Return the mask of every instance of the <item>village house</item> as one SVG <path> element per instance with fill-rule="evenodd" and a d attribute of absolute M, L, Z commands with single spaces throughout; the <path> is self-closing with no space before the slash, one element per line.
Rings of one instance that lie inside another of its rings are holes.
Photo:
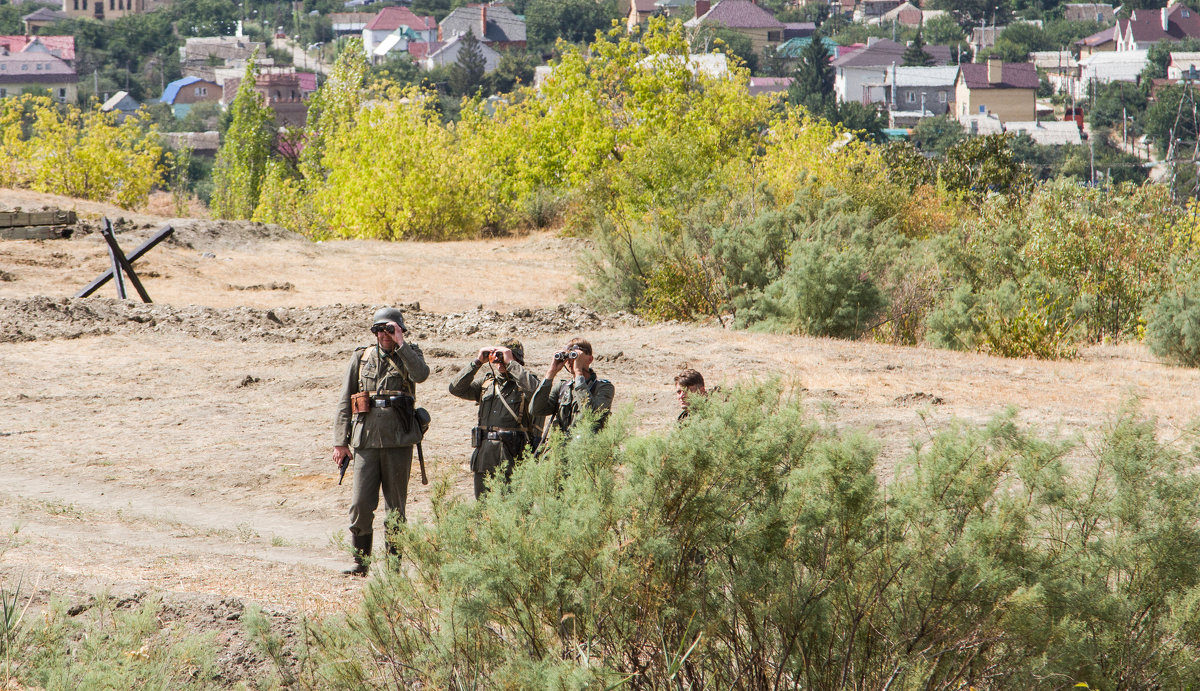
<path fill-rule="evenodd" d="M 335 36 L 361 36 L 363 29 L 378 15 L 365 12 L 341 12 L 339 13 L 331 13 L 329 17 L 332 31 Z"/>
<path fill-rule="evenodd" d="M 1104 24 L 1113 24 L 1115 20 L 1115 11 L 1113 5 L 1109 4 L 1079 3 L 1063 4 L 1063 17 L 1066 21 L 1093 22 Z"/>
<path fill-rule="evenodd" d="M 997 38 L 1008 26 L 986 26 L 973 28 L 969 37 L 968 42 L 973 55 L 977 55 L 981 52 L 994 46 Z"/>
<path fill-rule="evenodd" d="M 1072 51 L 1036 51 L 1030 53 L 1029 60 L 1040 73 L 1045 73 L 1047 80 L 1055 92 L 1070 92 L 1072 86 L 1079 78 L 1079 64 Z"/>
<path fill-rule="evenodd" d="M 0 98 L 16 96 L 30 89 L 47 89 L 56 102 L 65 103 L 75 103 L 77 99 L 77 88 L 78 78 L 74 69 L 63 60 L 51 54 L 47 51 L 29 48 L 38 44 L 32 41 L 19 52 L 11 52 L 5 47 L 0 47 Z"/>
<path fill-rule="evenodd" d="M 1178 82 L 1187 79 L 1197 81 L 1197 74 L 1200 70 L 1200 52 L 1171 52 L 1167 72 L 1167 79 Z"/>
<path fill-rule="evenodd" d="M 1101 52 L 1112 52 L 1116 50 L 1117 43 L 1116 38 L 1116 33 L 1117 27 L 1113 26 L 1079 40 L 1074 44 L 1078 53 L 1078 57 L 1082 59 Z"/>
<path fill-rule="evenodd" d="M 1089 97 L 1094 84 L 1113 82 L 1137 83 L 1148 62 L 1148 50 L 1112 52 L 1097 53 L 1079 61 L 1080 74 L 1073 94 L 1078 100 Z"/>
<path fill-rule="evenodd" d="M 751 0 L 722 0 L 710 6 L 708 0 L 697 0 L 695 8 L 696 16 L 684 24 L 689 27 L 725 28 L 749 38 L 753 54 L 761 55 L 768 46 L 774 48 L 784 41 L 784 24 L 768 12 Z"/>
<path fill-rule="evenodd" d="M 30 36 L 39 34 L 41 30 L 57 22 L 67 19 L 69 17 L 63 12 L 42 7 L 29 14 L 22 17 L 22 21 L 25 28 L 25 35 Z"/>
<path fill-rule="evenodd" d="M 24 52 L 27 48 L 36 52 L 46 52 L 62 60 L 69 66 L 74 67 L 75 55 L 75 40 L 74 36 L 39 35 L 35 36 L 27 35 L 0 35 L 0 49 L 12 53 Z"/>
<path fill-rule="evenodd" d="M 958 67 L 953 65 L 932 67 L 914 66 L 895 66 L 885 72 L 885 78 L 878 86 L 868 85 L 868 95 L 872 102 L 883 102 L 887 104 L 889 115 L 889 126 L 894 128 L 911 127 L 922 119 L 952 112 Z"/>
<path fill-rule="evenodd" d="M 118 91 L 109 98 L 101 105 L 100 110 L 107 113 L 115 113 L 116 119 L 118 123 L 122 122 L 127 118 L 137 113 L 143 105 L 132 97 L 125 91 Z"/>
<path fill-rule="evenodd" d="M 998 59 L 990 59 L 984 64 L 961 64 L 955 86 L 956 117 L 966 125 L 974 115 L 992 115 L 1002 123 L 1009 121 L 1032 121 L 1036 119 L 1035 110 L 1036 92 L 1039 80 L 1034 66 L 1030 63 L 1005 63 Z"/>
<path fill-rule="evenodd" d="M 1082 143 L 1080 128 L 1076 122 L 1068 120 L 1066 121 L 1011 121 L 1004 123 L 1004 131 L 1020 134 L 1025 134 L 1031 137 L 1035 143 L 1044 146 L 1078 145 Z"/>
<path fill-rule="evenodd" d="M 457 63 L 465 34 L 458 34 L 447 41 L 440 43 L 438 48 L 430 53 L 420 61 L 424 69 L 430 70 L 437 66 L 452 65 Z M 490 73 L 498 67 L 501 57 L 500 53 L 492 48 L 488 44 L 480 42 L 478 47 L 484 59 L 485 73 Z"/>
<path fill-rule="evenodd" d="M 646 21 L 652 16 L 660 11 L 656 4 L 656 0 L 630 0 L 629 7 L 625 14 L 626 20 L 626 29 L 631 32 L 635 30 L 638 26 Z"/>
<path fill-rule="evenodd" d="M 166 85 L 159 101 L 170 106 L 176 119 L 185 117 L 195 103 L 211 102 L 215 103 L 221 100 L 223 93 L 221 85 L 216 82 L 193 76 L 185 76 Z"/>
<path fill-rule="evenodd" d="M 873 24 L 878 24 L 881 18 L 888 12 L 895 9 L 903 4 L 903 0 L 863 0 L 855 6 L 853 13 L 853 20 L 858 23 Z"/>
<path fill-rule="evenodd" d="M 276 126 L 281 127 L 298 127 L 304 125 L 307 112 L 306 98 L 315 88 L 315 75 L 311 73 L 302 73 L 281 70 L 258 74 L 255 84 L 255 90 L 264 98 L 264 103 L 274 111 Z M 224 82 L 221 101 L 226 108 L 233 102 L 241 83 L 242 77 L 228 79 Z"/>
<path fill-rule="evenodd" d="M 494 50 L 504 50 L 510 48 L 524 48 L 527 42 L 525 21 L 503 5 L 482 4 L 456 8 L 439 23 L 437 40 L 447 42 L 470 31 L 481 43 L 487 45 Z"/>
<path fill-rule="evenodd" d="M 62 0 L 62 12 L 72 18 L 90 18 L 98 20 L 112 19 L 137 14 L 141 14 L 152 11 L 167 4 L 166 0 Z"/>
<path fill-rule="evenodd" d="M 1155 44 L 1163 41 L 1176 42 L 1189 38 L 1200 38 L 1200 14 L 1180 3 L 1173 3 L 1167 7 L 1156 9 L 1134 9 L 1129 18 L 1118 21 L 1116 28 L 1116 51 L 1122 52 L 1148 49 Z"/>
<path fill-rule="evenodd" d="M 840 102 L 856 101 L 865 104 L 879 100 L 880 92 L 871 93 L 871 86 L 881 86 L 890 68 L 904 64 L 903 55 L 908 46 L 891 40 L 871 37 L 866 46 L 855 51 L 841 55 L 832 61 L 835 72 L 834 92 Z M 932 59 L 934 66 L 953 64 L 950 47 L 946 46 L 927 46 L 923 49 Z"/>
<path fill-rule="evenodd" d="M 367 55 L 374 55 L 377 48 L 391 36 L 399 37 L 390 41 L 394 46 L 401 37 L 406 42 L 430 42 L 438 39 L 438 25 L 432 16 L 419 16 L 406 7 L 388 7 L 383 9 L 363 27 L 361 32 L 364 50 Z"/>
<path fill-rule="evenodd" d="M 945 10 L 923 10 L 911 2 L 907 1 L 887 12 L 878 20 L 879 24 L 889 25 L 894 23 L 911 28 L 917 28 L 934 18 L 946 14 Z"/>

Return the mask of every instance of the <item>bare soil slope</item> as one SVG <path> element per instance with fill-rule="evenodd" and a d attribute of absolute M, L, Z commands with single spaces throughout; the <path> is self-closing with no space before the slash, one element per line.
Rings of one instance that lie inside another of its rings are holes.
<path fill-rule="evenodd" d="M 777 376 L 801 388 L 815 413 L 838 425 L 864 429 L 882 441 L 884 474 L 918 442 L 956 417 L 982 421 L 1014 404 L 1028 423 L 1067 434 L 1088 434 L 1105 425 L 1131 396 L 1160 418 L 1164 435 L 1175 436 L 1200 412 L 1197 372 L 1163 367 L 1140 346 L 1096 347 L 1069 364 L 1011 360 L 933 350 L 731 331 L 713 325 L 645 324 L 627 315 L 602 315 L 569 303 L 583 242 L 546 236 L 454 243 L 309 242 L 267 225 L 139 217 L 91 204 L 81 213 L 122 216 L 120 242 L 129 250 L 165 222 L 178 227 L 176 237 L 135 264 L 155 304 L 116 301 L 111 283 L 90 299 L 70 297 L 107 267 L 106 249 L 95 232 L 68 240 L 0 242 L 0 529 L 19 524 L 18 543 L 0 554 L 0 584 L 23 578 L 45 600 L 53 593 L 85 605 L 91 594 L 107 589 L 132 603 L 153 593 L 168 602 L 167 617 L 194 629 L 219 631 L 229 680 L 253 676 L 262 662 L 246 647 L 237 616 L 245 602 L 261 604 L 285 627 L 302 613 L 325 614 L 353 606 L 363 582 L 338 574 L 348 561 L 338 542 L 345 532 L 349 485 L 338 486 L 330 455 L 332 409 L 348 353 L 371 338 L 366 328 L 372 310 L 387 303 L 406 306 L 413 339 L 422 346 L 434 371 L 417 395 L 435 417 L 425 448 L 431 482 L 450 481 L 458 494 L 470 496 L 468 458 L 473 406 L 448 396 L 446 384 L 479 347 L 514 333 L 524 340 L 530 365 L 542 372 L 555 348 L 577 333 L 591 338 L 599 356 L 595 369 L 616 384 L 618 407 L 633 408 L 640 432 L 666 431 L 676 416 L 672 377 L 685 364 L 702 369 L 711 385 Z M 417 520 L 427 512 L 429 492 L 414 474 L 407 512 Z M 56 201 L 12 194 L 0 189 L 0 203 Z"/>

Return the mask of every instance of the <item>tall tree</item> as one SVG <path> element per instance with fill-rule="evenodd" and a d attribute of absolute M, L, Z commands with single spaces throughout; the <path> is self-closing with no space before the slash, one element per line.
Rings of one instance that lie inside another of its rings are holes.
<path fill-rule="evenodd" d="M 248 61 L 245 73 L 231 107 L 232 119 L 216 159 L 213 176 L 214 184 L 212 207 L 214 215 L 220 218 L 243 219 L 251 218 L 257 206 L 262 183 L 275 135 L 274 113 L 255 88 L 258 74 L 256 62 L 257 54 Z"/>
<path fill-rule="evenodd" d="M 831 57 L 827 48 L 819 35 L 814 35 L 809 43 L 801 50 L 799 62 L 794 75 L 788 98 L 791 103 L 803 105 L 816 115 L 822 113 L 833 100 L 834 70 L 831 64 Z"/>
<path fill-rule="evenodd" d="M 934 60 L 924 49 L 924 42 L 922 37 L 922 33 L 919 29 L 914 39 L 909 43 L 902 56 L 902 62 L 903 66 L 928 66 L 932 64 Z"/>
<path fill-rule="evenodd" d="M 486 70 L 486 61 L 478 40 L 472 31 L 468 31 L 462 36 L 457 60 L 451 71 L 450 80 L 450 87 L 455 94 L 462 96 L 472 95 L 481 87 Z"/>

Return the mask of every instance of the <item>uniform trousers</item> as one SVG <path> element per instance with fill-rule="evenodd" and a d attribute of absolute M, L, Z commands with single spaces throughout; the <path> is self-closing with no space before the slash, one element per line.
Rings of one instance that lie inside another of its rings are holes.
<path fill-rule="evenodd" d="M 374 512 L 378 505 L 381 488 L 387 513 L 397 512 L 401 521 L 405 521 L 405 505 L 412 461 L 413 446 L 386 448 L 354 449 L 353 499 L 349 511 L 351 533 L 358 536 L 370 535 L 373 531 Z"/>

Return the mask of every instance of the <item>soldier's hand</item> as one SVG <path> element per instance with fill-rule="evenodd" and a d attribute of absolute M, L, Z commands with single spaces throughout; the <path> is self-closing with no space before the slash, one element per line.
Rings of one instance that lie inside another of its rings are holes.
<path fill-rule="evenodd" d="M 474 361 L 482 364 L 488 362 L 493 348 L 489 347 L 479 349 Z"/>
<path fill-rule="evenodd" d="M 512 351 L 506 347 L 498 347 L 493 350 L 500 355 L 503 362 L 508 363 L 512 362 L 514 358 Z"/>
<path fill-rule="evenodd" d="M 564 366 L 564 361 L 560 360 L 552 359 L 549 370 L 547 376 L 548 379 L 553 379 L 556 375 Z"/>
<path fill-rule="evenodd" d="M 391 335 L 397 346 L 398 347 L 405 344 L 405 336 L 402 327 L 394 321 L 388 323 L 394 326 L 395 331 Z"/>
<path fill-rule="evenodd" d="M 333 455 L 333 459 L 336 466 L 340 468 L 348 462 L 351 456 L 351 454 L 348 446 L 344 445 L 334 446 Z"/>

